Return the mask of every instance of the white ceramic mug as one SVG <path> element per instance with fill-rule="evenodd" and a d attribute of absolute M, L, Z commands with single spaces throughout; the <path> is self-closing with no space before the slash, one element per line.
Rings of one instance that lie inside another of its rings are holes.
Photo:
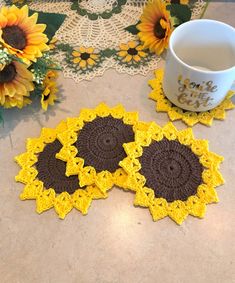
<path fill-rule="evenodd" d="M 174 104 L 183 109 L 197 112 L 210 110 L 220 104 L 231 87 L 235 78 L 235 29 L 224 23 L 212 20 L 195 20 L 187 22 L 181 25 L 174 30 L 170 38 L 165 68 L 163 83 L 163 90 L 168 99 Z"/>

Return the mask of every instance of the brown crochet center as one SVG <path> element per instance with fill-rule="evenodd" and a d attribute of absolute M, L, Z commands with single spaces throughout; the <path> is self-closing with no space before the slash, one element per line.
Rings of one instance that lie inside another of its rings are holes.
<path fill-rule="evenodd" d="M 160 198 L 165 198 L 168 202 L 172 202 L 176 200 L 186 201 L 188 197 L 197 193 L 197 188 L 202 182 L 202 176 L 203 166 L 200 164 L 198 156 L 193 153 L 191 149 L 186 146 L 181 144 L 177 141 L 170 141 L 165 139 L 159 142 L 154 141 L 150 146 L 143 148 L 143 155 L 139 158 L 142 168 L 139 172 L 146 177 L 146 186 L 154 190 L 155 197 Z"/>
<path fill-rule="evenodd" d="M 78 148 L 78 155 L 76 156 L 83 158 L 85 162 L 85 166 L 91 166 L 95 168 L 97 172 L 100 172 L 106 170 L 113 173 L 119 168 L 119 162 L 126 157 L 125 152 L 123 148 L 123 144 L 129 142 L 134 141 L 134 134 L 132 126 L 124 124 L 124 122 L 120 119 L 113 118 L 112 116 L 108 116 L 103 118 L 99 117 L 95 119 L 91 122 L 86 123 L 84 127 L 80 131 L 78 135 L 78 139 L 74 145 Z"/>
<path fill-rule="evenodd" d="M 74 176 L 66 177 L 65 173 L 66 171 L 66 163 L 60 160 L 56 159 L 55 155 L 59 152 L 62 147 L 61 143 L 57 139 L 53 143 L 47 144 L 42 152 L 38 156 L 38 160 L 36 164 L 35 163 L 38 173 L 37 178 L 44 183 L 44 186 L 46 189 L 53 188 L 57 194 L 61 193 L 65 191 L 71 194 L 76 191 L 79 187 L 78 177 Z"/>

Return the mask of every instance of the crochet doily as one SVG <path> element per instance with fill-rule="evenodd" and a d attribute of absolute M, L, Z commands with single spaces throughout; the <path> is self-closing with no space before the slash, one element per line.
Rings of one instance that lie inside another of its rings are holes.
<path fill-rule="evenodd" d="M 44 1 L 36 0 L 28 4 L 31 8 L 37 11 L 66 14 L 67 17 L 64 23 L 56 34 L 56 38 L 63 43 L 68 43 L 73 46 L 81 46 L 92 47 L 100 49 L 117 47 L 121 42 L 125 42 L 136 39 L 136 36 L 134 36 L 125 30 L 125 28 L 138 22 L 144 6 L 148 1 L 146 0 L 99 0 L 81 0 L 75 1 L 81 9 L 82 8 L 83 12 L 76 10 L 72 10 L 72 1 L 50 0 Z M 195 4 L 192 17 L 194 18 L 200 15 L 205 4 L 204 0 L 198 0 Z M 98 18 L 91 19 L 88 14 L 99 14 Z M 104 12 L 111 14 L 111 16 L 101 17 Z M 112 12 L 113 7 L 116 8 L 116 12 Z"/>
<path fill-rule="evenodd" d="M 198 123 L 205 124 L 203 125 L 211 126 L 214 119 L 220 120 L 224 120 L 226 117 L 226 110 L 229 110 L 235 108 L 235 104 L 230 100 L 235 93 L 235 91 L 229 91 L 224 101 L 219 105 L 213 109 L 208 111 L 202 112 L 193 112 L 181 109 L 173 104 L 169 100 L 165 95 L 162 86 L 162 81 L 165 72 L 161 69 L 155 71 L 155 78 L 149 81 L 149 84 L 153 90 L 151 92 L 148 97 L 156 101 L 156 112 L 166 112 L 168 115 L 171 121 L 181 120 L 190 127 Z"/>
<path fill-rule="evenodd" d="M 66 171 L 66 176 L 79 175 L 79 182 L 80 186 L 90 185 L 95 184 L 101 191 L 105 193 L 115 185 L 125 188 L 124 182 L 126 175 L 122 169 L 118 165 L 121 160 L 126 157 L 123 147 L 123 143 L 134 141 L 134 129 L 138 124 L 138 114 L 135 112 L 126 112 L 122 105 L 118 105 L 114 108 L 110 108 L 103 103 L 98 105 L 95 109 L 83 109 L 78 117 L 67 119 L 68 130 L 58 135 L 58 138 L 63 145 L 62 149 L 56 155 L 57 158 L 67 162 Z"/>
<path fill-rule="evenodd" d="M 21 201 L 22 200 L 36 199 L 36 212 L 41 213 L 53 207 L 61 219 L 64 219 L 65 217 L 74 207 L 83 214 L 87 214 L 88 209 L 93 199 L 99 199 L 108 197 L 105 193 L 100 191 L 97 186 L 93 185 L 81 188 L 79 186 L 79 182 L 77 176 L 66 177 L 65 173 L 66 165 L 63 161 L 56 159 L 55 155 L 58 153 L 62 146 L 58 140 L 57 135 L 64 132 L 67 128 L 66 122 L 62 121 L 57 127 L 56 129 L 43 128 L 40 137 L 27 140 L 27 151 L 15 158 L 16 161 L 22 168 L 14 180 L 26 184 L 23 191 L 20 196 Z"/>
<path fill-rule="evenodd" d="M 150 71 L 157 68 L 160 57 L 145 50 L 147 56 L 141 57 L 139 61 L 123 62 L 123 59 L 117 55 L 121 44 L 126 44 L 130 41 L 138 41 L 138 37 L 125 30 L 125 28 L 138 22 L 143 9 L 148 0 L 80 0 L 74 1 L 52 0 L 43 1 L 37 0 L 27 3 L 32 10 L 45 12 L 66 14 L 67 17 L 62 25 L 57 31 L 55 36 L 61 48 L 57 48 L 57 44 L 51 44 L 55 47 L 53 51 L 55 60 L 63 67 L 63 73 L 66 78 L 72 78 L 77 82 L 84 80 L 90 80 L 97 76 L 102 76 L 107 69 L 112 68 L 116 69 L 120 73 L 126 73 L 130 75 L 134 75 L 138 74 L 145 75 Z M 72 52 L 80 47 L 93 48 L 99 56 L 98 60 L 90 66 L 85 68 L 80 68 L 73 63 Z M 193 7 L 192 14 L 192 18 L 196 18 L 200 16 L 205 6 L 205 0 L 197 0 Z"/>
<path fill-rule="evenodd" d="M 124 144 L 124 147 L 127 157 L 118 164 L 127 172 L 126 188 L 135 191 L 136 194 L 134 204 L 144 207 L 148 207 L 152 215 L 154 222 L 167 216 L 174 220 L 177 224 L 181 224 L 189 214 L 200 218 L 204 217 L 206 209 L 206 204 L 218 202 L 218 197 L 215 188 L 224 183 L 223 177 L 219 171 L 219 166 L 224 158 L 208 150 L 208 141 L 195 139 L 191 127 L 181 131 L 177 130 L 172 123 L 167 123 L 163 128 L 154 123 L 150 123 L 147 129 L 139 130 L 135 130 L 135 142 Z"/>

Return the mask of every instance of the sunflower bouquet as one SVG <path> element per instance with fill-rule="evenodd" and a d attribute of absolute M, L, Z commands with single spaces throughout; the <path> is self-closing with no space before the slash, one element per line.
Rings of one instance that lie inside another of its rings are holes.
<path fill-rule="evenodd" d="M 193 1 L 185 0 L 150 0 L 145 7 L 138 23 L 134 25 L 127 27 L 126 30 L 133 34 L 138 35 L 139 39 L 143 44 L 143 49 L 148 49 L 152 52 L 158 54 L 156 55 L 161 55 L 166 48 L 168 47 L 169 39 L 173 30 L 178 26 L 183 23 L 190 20 L 192 13 L 191 13 L 194 3 Z"/>
<path fill-rule="evenodd" d="M 17 107 L 21 108 L 31 103 L 33 97 L 38 96 L 41 101 L 41 106 L 46 111 L 49 105 L 53 105 L 56 98 L 57 89 L 56 84 L 57 72 L 60 68 L 54 63 L 49 54 L 50 48 L 48 44 L 49 39 L 45 32 L 47 25 L 42 23 L 38 23 L 38 13 L 30 12 L 27 5 L 19 8 L 14 5 L 9 7 L 4 6 L 0 10 L 0 107 L 7 108 Z"/>

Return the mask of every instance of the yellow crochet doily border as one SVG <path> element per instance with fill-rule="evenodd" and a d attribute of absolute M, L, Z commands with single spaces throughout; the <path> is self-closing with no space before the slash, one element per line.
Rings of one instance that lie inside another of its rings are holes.
<path fill-rule="evenodd" d="M 53 188 L 45 189 L 42 181 L 37 179 L 38 171 L 34 166 L 38 159 L 38 153 L 42 152 L 47 143 L 53 143 L 59 134 L 61 134 L 67 130 L 67 123 L 63 120 L 55 129 L 49 128 L 42 128 L 41 133 L 39 138 L 31 138 L 27 139 L 26 152 L 15 157 L 15 160 L 19 165 L 22 168 L 15 178 L 16 181 L 25 184 L 23 191 L 20 195 L 20 200 L 36 200 L 36 212 L 41 213 L 53 207 L 60 218 L 64 219 L 67 214 L 74 208 L 78 209 L 82 214 L 86 215 L 93 199 L 102 199 L 108 197 L 105 193 L 100 191 L 97 186 L 93 184 L 83 189 L 78 189 L 71 195 L 67 192 L 63 192 L 57 195 Z"/>
<path fill-rule="evenodd" d="M 126 112 L 125 108 L 120 104 L 110 109 L 105 103 L 100 103 L 96 108 L 92 109 L 82 109 L 79 116 L 74 118 L 68 118 L 67 121 L 68 130 L 58 135 L 59 140 L 63 146 L 59 153 L 55 156 L 59 159 L 67 162 L 66 169 L 66 175 L 69 176 L 74 175 L 78 175 L 79 179 L 79 183 L 81 187 L 94 184 L 103 192 L 105 193 L 109 190 L 115 185 L 120 187 L 125 188 L 126 173 L 124 172 L 122 168 L 119 168 L 113 173 L 105 170 L 97 173 L 94 167 L 90 166 L 84 166 L 84 158 L 77 157 L 78 149 L 73 145 L 77 140 L 79 134 L 79 130 L 81 130 L 86 122 L 91 122 L 97 117 L 106 117 L 110 115 L 114 118 L 122 119 L 125 124 L 133 126 L 133 129 L 137 127 L 141 127 L 142 123 L 138 122 L 138 112 Z"/>
<path fill-rule="evenodd" d="M 229 91 L 225 99 L 220 105 L 213 109 L 209 111 L 203 112 L 198 113 L 189 111 L 184 112 L 181 108 L 172 105 L 172 103 L 167 98 L 164 94 L 162 87 L 162 82 L 164 74 L 163 68 L 155 71 L 155 78 L 148 81 L 149 84 L 153 90 L 151 92 L 148 97 L 155 101 L 156 101 L 156 112 L 167 112 L 168 116 L 171 121 L 182 120 L 185 124 L 189 126 L 193 126 L 198 123 L 203 124 L 207 126 L 212 126 L 213 119 L 222 120 L 226 119 L 226 114 L 225 110 L 229 110 L 235 108 L 235 104 L 231 101 L 231 97 L 235 94 L 235 91 Z"/>
<path fill-rule="evenodd" d="M 135 192 L 135 196 L 134 205 L 138 205 L 144 207 L 148 207 L 152 216 L 154 221 L 161 219 L 168 216 L 178 224 L 181 224 L 189 214 L 200 218 L 204 217 L 206 209 L 206 204 L 218 202 L 218 197 L 215 188 L 225 182 L 219 170 L 219 164 L 223 161 L 223 157 L 209 151 L 208 142 L 207 140 L 199 140 L 195 139 L 191 127 L 180 131 L 177 130 L 174 125 L 170 122 L 163 127 L 158 126 L 155 122 L 149 124 L 146 130 L 135 130 L 135 142 L 127 143 L 123 145 L 127 156 L 124 160 L 120 162 L 120 165 L 128 175 L 127 177 L 125 187 Z M 152 141 L 160 141 L 164 138 L 171 140 L 177 140 L 183 145 L 188 146 L 199 158 L 200 162 L 204 167 L 202 175 L 203 183 L 198 187 L 196 195 L 191 196 L 185 201 L 177 200 L 169 204 L 165 198 L 155 198 L 153 189 L 145 187 L 146 180 L 144 176 L 140 173 L 141 165 L 138 158 L 143 155 L 143 147 L 146 147 L 150 145 Z"/>

